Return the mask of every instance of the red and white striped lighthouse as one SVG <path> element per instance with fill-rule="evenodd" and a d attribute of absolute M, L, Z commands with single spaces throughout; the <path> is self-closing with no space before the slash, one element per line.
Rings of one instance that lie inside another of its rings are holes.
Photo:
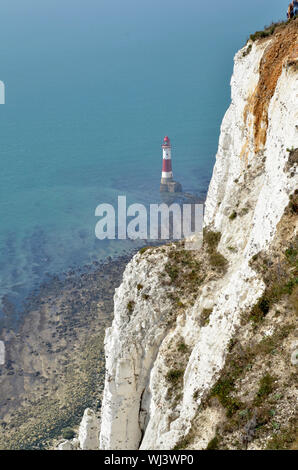
<path fill-rule="evenodd" d="M 172 163 L 171 156 L 171 145 L 169 137 L 165 135 L 162 146 L 163 152 L 163 157 L 162 172 L 160 188 L 160 192 L 182 192 L 182 186 L 177 182 L 173 181 Z"/>
<path fill-rule="evenodd" d="M 171 156 L 171 145 L 170 140 L 168 136 L 165 136 L 164 139 L 162 146 L 163 154 L 162 175 L 161 180 L 161 184 L 166 184 L 173 181 L 172 165 Z"/>

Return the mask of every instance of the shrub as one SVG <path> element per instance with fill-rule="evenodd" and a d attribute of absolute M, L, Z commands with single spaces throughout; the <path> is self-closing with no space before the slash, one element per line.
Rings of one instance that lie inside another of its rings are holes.
<path fill-rule="evenodd" d="M 237 216 L 237 212 L 235 211 L 234 211 L 230 214 L 229 218 L 230 220 L 234 220 Z"/>
<path fill-rule="evenodd" d="M 189 445 L 191 441 L 190 437 L 187 436 L 179 440 L 179 442 L 174 446 L 173 450 L 179 450 L 184 449 Z"/>
<path fill-rule="evenodd" d="M 194 290 L 194 288 L 202 282 L 201 267 L 201 263 L 194 258 L 189 250 L 181 249 L 177 249 L 169 253 L 169 259 L 165 266 L 165 271 L 170 278 L 172 284 L 174 284 L 179 292 L 183 292 L 183 294 Z M 179 298 L 177 298 L 177 303 L 178 301 L 180 307 L 183 307 L 182 303 L 180 303 Z"/>
<path fill-rule="evenodd" d="M 132 313 L 133 309 L 134 309 L 135 303 L 134 301 L 129 301 L 127 305 L 127 311 L 128 309 L 129 313 Z"/>
<path fill-rule="evenodd" d="M 188 348 L 186 344 L 183 341 L 178 344 L 178 348 L 177 348 L 179 352 L 186 353 L 188 350 Z"/>
<path fill-rule="evenodd" d="M 65 439 L 73 439 L 75 435 L 75 433 L 73 429 L 69 427 L 62 429 L 62 437 Z"/>
<path fill-rule="evenodd" d="M 209 230 L 206 227 L 203 231 L 203 237 L 204 245 L 207 246 L 207 251 L 209 255 L 209 261 L 212 267 L 217 267 L 220 271 L 224 271 L 228 263 L 224 256 L 217 251 L 217 247 L 221 238 L 221 233 Z"/>
<path fill-rule="evenodd" d="M 260 323 L 267 314 L 272 306 L 280 300 L 283 296 L 287 295 L 291 295 L 295 290 L 298 283 L 298 277 L 294 277 L 280 282 L 273 282 L 270 287 L 267 288 L 262 296 L 257 303 L 252 309 L 250 314 L 249 319 L 255 323 Z"/>
<path fill-rule="evenodd" d="M 211 254 L 210 253 L 209 261 L 210 259 L 210 264 L 214 267 L 219 268 L 217 269 L 224 270 L 226 267 L 228 262 L 224 256 L 218 252 L 216 252 Z"/>
<path fill-rule="evenodd" d="M 231 417 L 234 413 L 243 407 L 242 403 L 237 399 L 230 395 L 233 390 L 235 386 L 235 380 L 231 375 L 227 374 L 220 378 L 217 382 L 212 389 L 210 395 L 217 397 L 222 405 L 226 410 L 227 417 Z"/>
<path fill-rule="evenodd" d="M 260 405 L 265 398 L 269 395 L 271 394 L 274 389 L 274 384 L 275 378 L 268 373 L 261 378 L 259 385 L 259 389 L 256 395 L 254 402 L 255 405 Z"/>
<path fill-rule="evenodd" d="M 176 383 L 180 380 L 179 379 L 183 376 L 184 372 L 183 370 L 179 369 L 173 369 L 169 371 L 166 376 L 167 381 L 168 381 L 175 384 Z"/>
<path fill-rule="evenodd" d="M 245 57 L 250 53 L 252 48 L 252 44 L 249 44 L 243 53 L 242 56 Z"/>
<path fill-rule="evenodd" d="M 253 41 L 270 36 L 272 33 L 273 35 L 273 30 L 269 31 L 264 30 L 262 31 L 257 31 L 253 34 L 250 35 L 250 39 Z"/>
<path fill-rule="evenodd" d="M 221 237 L 221 233 L 220 232 L 216 232 L 206 229 L 203 230 L 204 244 L 206 243 L 209 251 L 214 251 L 217 247 L 219 243 Z"/>
<path fill-rule="evenodd" d="M 206 326 L 209 322 L 209 318 L 213 310 L 214 309 L 208 309 L 204 308 L 201 314 L 200 319 L 200 326 L 202 327 Z"/>
<path fill-rule="evenodd" d="M 220 440 L 218 435 L 216 435 L 208 444 L 206 448 L 206 450 L 218 450 L 219 444 L 220 444 Z"/>
<path fill-rule="evenodd" d="M 148 249 L 153 248 L 152 246 L 144 246 L 146 247 L 142 247 L 139 251 L 140 255 L 141 254 L 145 253 Z"/>
<path fill-rule="evenodd" d="M 258 31 L 257 31 L 253 34 L 250 35 L 250 39 L 253 41 L 268 37 L 274 34 L 275 31 L 278 26 L 284 25 L 288 24 L 288 21 L 284 21 L 286 22 L 281 22 L 273 23 L 269 26 L 264 27 L 264 30 Z"/>
<path fill-rule="evenodd" d="M 143 285 L 139 283 L 138 285 L 137 283 L 137 290 L 140 291 L 143 287 Z"/>
<path fill-rule="evenodd" d="M 178 278 L 179 272 L 178 266 L 176 266 L 170 263 L 167 263 L 165 267 L 165 269 L 171 280 L 173 282 Z"/>
<path fill-rule="evenodd" d="M 236 344 L 237 344 L 237 340 L 235 338 L 231 338 L 229 341 L 228 346 L 228 352 L 231 352 Z"/>
<path fill-rule="evenodd" d="M 290 149 L 287 149 L 287 150 L 289 153 L 288 160 L 286 164 L 285 168 L 287 171 L 296 164 L 297 166 L 298 162 L 298 148 L 294 148 Z"/>
<path fill-rule="evenodd" d="M 256 323 L 260 322 L 267 314 L 269 312 L 270 308 L 270 302 L 269 298 L 267 298 L 265 294 L 261 298 L 253 308 L 251 314 L 251 319 Z"/>
<path fill-rule="evenodd" d="M 295 190 L 294 194 L 293 194 L 289 196 L 289 200 L 288 209 L 289 209 L 291 213 L 296 214 L 298 213 L 298 197 L 296 192 Z"/>
<path fill-rule="evenodd" d="M 238 215 L 242 216 L 246 215 L 249 211 L 250 210 L 246 207 L 244 207 L 243 209 L 242 207 L 240 214 Z"/>

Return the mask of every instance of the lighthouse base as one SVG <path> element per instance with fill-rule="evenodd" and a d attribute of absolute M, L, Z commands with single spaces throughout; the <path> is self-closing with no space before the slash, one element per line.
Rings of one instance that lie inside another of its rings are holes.
<path fill-rule="evenodd" d="M 168 182 L 164 182 L 164 180 L 162 180 L 160 186 L 160 192 L 165 193 L 163 192 L 178 193 L 182 192 L 182 187 L 180 183 L 173 181 Z"/>

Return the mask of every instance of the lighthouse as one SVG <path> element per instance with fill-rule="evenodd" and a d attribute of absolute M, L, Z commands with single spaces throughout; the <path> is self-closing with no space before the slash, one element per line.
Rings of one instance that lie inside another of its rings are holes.
<path fill-rule="evenodd" d="M 172 165 L 171 158 L 171 145 L 170 140 L 168 136 L 165 136 L 164 139 L 162 146 L 163 159 L 161 184 L 166 184 L 173 181 Z"/>
<path fill-rule="evenodd" d="M 181 185 L 173 180 L 172 164 L 171 155 L 171 145 L 169 137 L 165 135 L 162 145 L 162 154 L 163 158 L 162 167 L 162 171 L 160 189 L 161 192 L 182 192 L 182 188 Z"/>

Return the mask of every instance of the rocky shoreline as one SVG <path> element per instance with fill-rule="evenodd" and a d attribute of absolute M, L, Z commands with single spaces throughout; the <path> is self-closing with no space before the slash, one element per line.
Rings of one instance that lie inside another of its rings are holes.
<path fill-rule="evenodd" d="M 24 311 L 17 331 L 10 328 L 4 328 L 0 339 L 5 342 L 6 357 L 5 364 L 0 367 L 0 387 L 1 391 L 0 404 L 0 449 L 27 449 L 50 448 L 54 440 L 60 437 L 64 428 L 78 425 L 84 409 L 89 406 L 96 410 L 100 409 L 104 378 L 104 359 L 103 342 L 106 327 L 110 326 L 113 316 L 113 298 L 115 288 L 120 285 L 124 268 L 134 253 L 132 251 L 114 259 L 109 258 L 104 262 L 96 262 L 78 271 L 71 270 L 60 278 L 54 277 L 26 299 Z"/>

